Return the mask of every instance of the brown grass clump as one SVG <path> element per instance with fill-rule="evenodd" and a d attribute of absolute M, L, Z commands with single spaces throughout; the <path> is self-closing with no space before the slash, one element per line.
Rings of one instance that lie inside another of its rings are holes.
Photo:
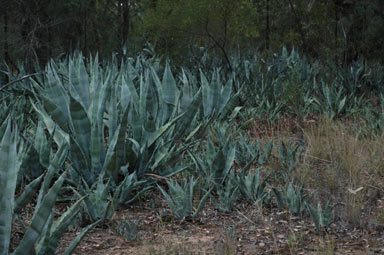
<path fill-rule="evenodd" d="M 307 129 L 304 132 L 307 147 L 305 151 L 302 163 L 298 167 L 296 174 L 296 178 L 306 186 L 315 189 L 326 198 L 337 198 L 344 207 L 344 211 L 343 216 L 351 223 L 357 227 L 360 223 L 360 215 L 368 194 L 378 192 L 383 185 L 383 169 L 384 150 L 382 146 L 384 141 L 384 137 L 364 138 L 349 130 L 347 123 L 325 121 L 320 122 L 317 126 Z"/>

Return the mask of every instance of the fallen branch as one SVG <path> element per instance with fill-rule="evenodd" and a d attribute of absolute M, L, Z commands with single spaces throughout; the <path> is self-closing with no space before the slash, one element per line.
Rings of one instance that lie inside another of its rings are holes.
<path fill-rule="evenodd" d="M 44 74 L 42 73 L 31 73 L 33 74 L 29 74 L 21 77 L 6 84 L 1 87 L 0 86 L 0 91 L 3 90 L 9 86 L 15 83 L 19 82 L 23 80 L 31 77 L 34 76 Z"/>

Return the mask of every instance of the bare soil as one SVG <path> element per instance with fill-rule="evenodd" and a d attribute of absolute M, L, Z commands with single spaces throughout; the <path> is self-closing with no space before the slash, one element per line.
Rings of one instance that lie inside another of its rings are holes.
<path fill-rule="evenodd" d="M 161 210 L 148 207 L 132 208 L 116 212 L 114 218 L 109 225 L 96 228 L 88 233 L 76 249 L 74 254 L 109 254 L 113 255 L 122 254 L 384 254 L 384 242 L 383 227 L 369 221 L 368 215 L 363 219 L 361 227 L 353 227 L 347 222 L 338 221 L 329 228 L 318 232 L 309 217 L 296 217 L 285 211 L 280 211 L 275 208 L 260 209 L 257 205 L 240 204 L 234 212 L 227 214 L 218 212 L 213 206 L 207 206 L 202 212 L 199 219 L 182 221 L 171 217 L 162 217 L 157 213 Z M 118 234 L 117 227 L 114 221 L 121 220 L 124 216 L 128 219 L 143 219 L 139 225 L 140 239 L 135 241 L 128 241 Z M 63 239 L 57 254 L 62 254 L 66 246 L 79 234 L 75 232 L 68 232 Z M 384 205 L 382 198 L 380 207 Z"/>

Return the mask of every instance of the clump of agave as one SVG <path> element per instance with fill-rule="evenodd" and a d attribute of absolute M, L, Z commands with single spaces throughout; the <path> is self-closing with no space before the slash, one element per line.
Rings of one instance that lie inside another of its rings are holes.
<path fill-rule="evenodd" d="M 1 124 L 6 127 L 4 132 L 0 134 L 1 139 L 0 146 L 0 188 L 1 192 L 0 197 L 2 208 L 0 212 L 0 254 L 9 254 L 12 234 L 12 225 L 20 212 L 37 194 L 37 201 L 31 221 L 25 231 L 22 239 L 12 254 L 23 254 L 27 253 L 40 254 L 53 254 L 58 246 L 61 237 L 68 226 L 79 212 L 82 199 L 77 201 L 64 213 L 59 218 L 54 221 L 54 212 L 53 208 L 57 197 L 67 175 L 67 171 L 60 171 L 63 165 L 68 149 L 67 144 L 62 144 L 49 160 L 48 164 L 47 171 L 24 187 L 24 192 L 15 200 L 15 193 L 19 171 L 27 152 L 27 146 L 19 136 L 17 126 L 11 124 L 11 118 Z M 95 225 L 91 225 L 83 231 L 65 252 L 70 253 L 89 229 Z M 55 175 L 58 176 L 51 187 Z M 24 229 L 23 223 L 19 222 Z"/>
<path fill-rule="evenodd" d="M 240 120 L 239 130 L 244 130 L 247 125 L 258 119 L 269 123 L 287 116 L 305 120 L 310 114 L 321 114 L 331 119 L 359 116 L 362 112 L 374 131 L 383 129 L 382 113 L 366 105 L 363 91 L 382 91 L 382 68 L 375 73 L 363 63 L 357 62 L 348 68 L 335 69 L 334 73 L 316 63 L 310 63 L 295 50 L 289 53 L 285 48 L 281 53 L 265 60 L 259 58 L 239 59 L 232 58 L 234 71 L 229 73 L 216 67 L 205 70 L 189 70 L 182 68 L 176 76 L 167 62 L 163 67 L 156 59 L 136 58 L 100 63 L 97 56 L 86 61 L 80 53 L 63 60 L 50 62 L 45 69 L 27 78 L 13 77 L 9 72 L 5 72 L 14 83 L 6 88 L 0 88 L 0 153 L 1 195 L 3 210 L 0 218 L 1 252 L 8 254 L 11 234 L 11 225 L 19 212 L 32 198 L 37 197 L 34 215 L 15 254 L 22 250 L 45 254 L 54 253 L 61 235 L 69 223 L 81 212 L 85 212 L 91 223 L 67 250 L 72 251 L 86 231 L 112 216 L 117 206 L 126 206 L 136 201 L 139 196 L 156 185 L 156 180 L 167 178 L 167 187 L 158 186 L 173 212 L 179 218 L 196 217 L 208 199 L 216 200 L 219 210 L 227 212 L 233 210 L 240 196 L 253 203 L 268 202 L 270 198 L 268 178 L 262 179 L 260 174 L 261 168 L 250 170 L 255 165 L 264 167 L 271 157 L 271 150 L 276 150 L 281 167 L 282 181 L 288 182 L 301 157 L 305 144 L 273 146 L 272 142 L 262 148 L 259 142 L 250 143 L 248 134 L 237 140 L 227 137 L 233 135 L 225 130 L 236 118 Z M 272 189 L 280 207 L 299 215 L 307 208 L 318 229 L 330 225 L 330 206 L 315 208 L 306 204 L 304 190 L 289 183 L 282 190 Z M 64 184 L 77 196 L 72 206 L 57 221 L 53 220 L 53 209 L 57 197 Z M 16 186 L 25 184 L 24 193 L 15 200 Z M 126 223 L 123 230 L 134 233 L 136 228 Z M 233 171 L 237 162 L 243 171 Z M 207 129 L 213 122 L 216 126 L 208 133 Z M 185 175 L 180 173 L 189 169 L 195 170 Z M 181 178 L 177 181 L 168 178 L 176 175 Z M 21 75 L 28 75 L 21 67 Z M 383 96 L 379 96 L 383 107 Z M 192 172 L 199 178 L 191 177 Z"/>

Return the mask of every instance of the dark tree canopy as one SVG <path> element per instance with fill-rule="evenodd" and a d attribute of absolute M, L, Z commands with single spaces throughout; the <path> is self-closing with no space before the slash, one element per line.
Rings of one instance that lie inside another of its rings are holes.
<path fill-rule="evenodd" d="M 233 50 L 239 50 L 243 53 L 251 51 L 267 54 L 279 50 L 282 46 L 295 47 L 308 56 L 320 59 L 331 58 L 339 63 L 348 64 L 359 58 L 382 62 L 384 47 L 383 37 L 384 31 L 384 2 L 380 0 L 216 0 L 78 0 L 59 1 L 38 0 L 1 0 L 0 21 L 0 57 L 13 66 L 17 61 L 32 60 L 36 55 L 42 64 L 52 57 L 78 49 L 87 55 L 98 52 L 101 57 L 110 57 L 112 53 L 121 54 L 124 50 L 133 53 L 141 50 L 147 42 L 154 46 L 156 52 L 180 61 L 187 55 L 191 57 L 198 56 L 202 49 L 216 52 L 225 62 L 229 62 L 228 57 Z"/>

